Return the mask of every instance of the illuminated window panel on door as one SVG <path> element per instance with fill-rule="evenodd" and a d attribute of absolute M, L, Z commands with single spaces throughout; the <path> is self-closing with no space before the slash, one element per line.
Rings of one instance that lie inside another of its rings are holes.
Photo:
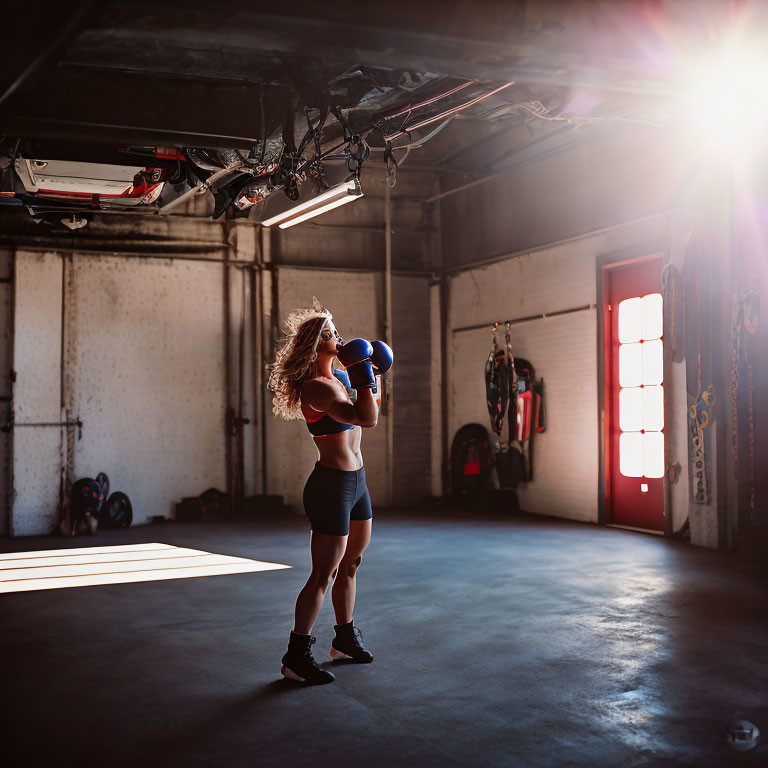
<path fill-rule="evenodd" d="M 659 431 L 663 429 L 663 388 L 659 385 L 649 387 L 642 387 L 622 388 L 619 393 L 619 427 L 622 432 Z"/>
<path fill-rule="evenodd" d="M 661 294 L 656 293 L 624 300 L 618 304 L 619 375 L 619 472 L 626 477 L 661 478 L 664 473 L 664 458 L 663 368 L 663 300 Z"/>
<path fill-rule="evenodd" d="M 642 395 L 642 429 L 647 432 L 652 431 L 661 431 L 664 426 L 664 411 L 663 388 L 660 386 L 648 386 L 640 388 Z"/>
<path fill-rule="evenodd" d="M 622 432 L 640 432 L 643 428 L 644 417 L 643 410 L 643 388 L 640 387 L 622 388 L 619 393 L 619 427 Z"/>
<path fill-rule="evenodd" d="M 664 474 L 664 436 L 662 432 L 647 432 L 642 435 L 643 439 L 643 476 L 651 478 L 661 478 Z"/>
<path fill-rule="evenodd" d="M 642 353 L 642 384 L 647 386 L 661 384 L 663 379 L 663 349 L 661 340 L 646 341 L 641 343 Z"/>
<path fill-rule="evenodd" d="M 620 344 L 639 342 L 642 337 L 642 300 L 638 297 L 621 301 L 618 307 L 618 339 Z"/>
<path fill-rule="evenodd" d="M 644 457 L 643 446 L 643 434 L 639 432 L 625 432 L 620 434 L 619 439 L 619 456 L 620 470 L 621 474 L 627 477 L 643 477 L 643 461 Z"/>
<path fill-rule="evenodd" d="M 643 384 L 643 365 L 642 350 L 643 344 L 639 343 L 634 343 L 622 344 L 619 348 L 619 385 L 622 387 L 634 387 Z"/>
<path fill-rule="evenodd" d="M 647 341 L 661 338 L 663 331 L 663 299 L 660 293 L 645 295 L 641 300 L 641 340 Z"/>

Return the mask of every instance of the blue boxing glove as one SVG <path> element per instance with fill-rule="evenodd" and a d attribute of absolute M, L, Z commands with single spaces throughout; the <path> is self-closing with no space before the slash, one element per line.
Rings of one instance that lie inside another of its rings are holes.
<path fill-rule="evenodd" d="M 352 389 L 348 374 L 344 368 L 334 368 L 332 371 L 334 377 L 343 384 L 353 404 L 356 402 L 357 392 L 356 390 Z"/>
<path fill-rule="evenodd" d="M 359 337 L 348 342 L 337 350 L 337 358 L 347 371 L 351 387 L 355 389 L 366 388 L 375 388 L 376 383 L 370 358 L 374 347 L 366 340 Z"/>
<path fill-rule="evenodd" d="M 374 371 L 376 375 L 384 375 L 390 370 L 393 364 L 393 353 L 391 348 L 385 343 L 381 341 L 373 341 L 371 344 L 373 351 L 370 358 Z"/>

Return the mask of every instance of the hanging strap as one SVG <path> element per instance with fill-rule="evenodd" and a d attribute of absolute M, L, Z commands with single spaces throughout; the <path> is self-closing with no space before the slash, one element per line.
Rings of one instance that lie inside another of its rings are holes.
<path fill-rule="evenodd" d="M 496 333 L 498 329 L 498 323 L 494 323 L 492 330 L 492 346 L 485 367 L 486 401 L 493 431 L 497 436 L 501 435 L 504 417 L 506 414 L 509 396 L 508 373 L 506 365 L 506 353 L 499 348 L 496 338 Z"/>
<path fill-rule="evenodd" d="M 517 409 L 517 377 L 512 349 L 510 329 L 511 325 L 508 320 L 505 324 L 505 340 L 506 362 L 509 372 L 509 389 L 508 420 L 508 438 L 506 446 L 507 451 L 511 446 L 515 439 Z"/>

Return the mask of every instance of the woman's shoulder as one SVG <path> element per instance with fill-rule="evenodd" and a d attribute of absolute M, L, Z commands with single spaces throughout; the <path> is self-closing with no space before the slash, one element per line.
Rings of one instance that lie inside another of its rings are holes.
<path fill-rule="evenodd" d="M 318 376 L 313 378 L 312 378 L 305 381 L 302 386 L 302 392 L 306 389 L 314 390 L 332 388 L 334 385 L 332 380 L 322 376 Z"/>
<path fill-rule="evenodd" d="M 302 402 L 314 396 L 326 394 L 334 390 L 333 383 L 327 378 L 320 376 L 308 380 L 303 383 L 300 394 Z"/>

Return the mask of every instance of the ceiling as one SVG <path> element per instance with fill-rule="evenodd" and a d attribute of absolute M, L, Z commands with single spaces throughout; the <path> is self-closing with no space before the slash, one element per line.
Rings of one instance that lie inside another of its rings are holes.
<path fill-rule="evenodd" d="M 216 7 L 209 2 L 107 2 L 55 5 L 46 13 L 20 8 L 0 85 L 0 132 L 6 147 L 6 166 L 13 140 L 21 140 L 35 152 L 98 162 L 113 147 L 126 144 L 256 151 L 271 136 L 299 146 L 309 124 L 323 129 L 307 133 L 306 151 L 330 147 L 352 134 L 362 136 L 374 152 L 370 162 L 387 162 L 464 179 L 495 172 L 516 158 L 606 127 L 606 121 L 662 121 L 671 97 L 669 70 L 681 50 L 669 43 L 673 32 L 685 28 L 689 34 L 710 22 L 705 3 L 546 1 L 509 1 L 414 3 L 397 0 L 375 4 L 292 2 L 288 11 L 278 3 L 251 11 L 246 4 Z"/>

